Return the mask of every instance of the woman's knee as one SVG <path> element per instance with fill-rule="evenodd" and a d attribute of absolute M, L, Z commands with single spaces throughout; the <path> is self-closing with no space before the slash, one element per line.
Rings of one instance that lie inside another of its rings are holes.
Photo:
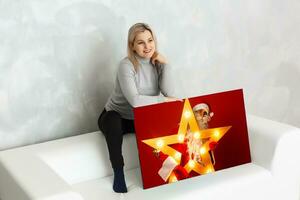
<path fill-rule="evenodd" d="M 105 133 L 108 132 L 117 132 L 115 133 L 116 135 L 119 131 L 121 135 L 122 125 L 122 121 L 121 116 L 118 112 L 114 111 L 107 111 L 102 117 L 99 122 L 99 127 L 101 131 Z"/>

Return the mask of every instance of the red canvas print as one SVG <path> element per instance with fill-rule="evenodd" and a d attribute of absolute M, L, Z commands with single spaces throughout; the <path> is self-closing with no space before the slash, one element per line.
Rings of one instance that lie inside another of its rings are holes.
<path fill-rule="evenodd" d="M 138 148 L 144 189 L 149 188 L 182 180 L 191 177 L 203 175 L 227 168 L 251 162 L 246 120 L 243 96 L 243 90 L 236 90 L 185 99 L 182 102 L 178 101 L 134 108 L 136 136 Z"/>

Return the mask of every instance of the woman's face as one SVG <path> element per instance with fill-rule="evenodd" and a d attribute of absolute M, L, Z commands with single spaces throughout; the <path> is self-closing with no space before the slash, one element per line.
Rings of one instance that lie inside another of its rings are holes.
<path fill-rule="evenodd" d="M 145 58 L 151 58 L 154 53 L 156 49 L 154 40 L 150 31 L 146 30 L 145 31 L 138 34 L 137 35 L 134 41 L 133 45 L 133 49 L 140 57 Z"/>

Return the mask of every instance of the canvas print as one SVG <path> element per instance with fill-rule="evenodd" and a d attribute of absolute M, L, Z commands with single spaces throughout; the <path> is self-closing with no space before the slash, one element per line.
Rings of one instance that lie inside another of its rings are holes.
<path fill-rule="evenodd" d="M 144 189 L 175 182 L 196 176 L 200 176 L 220 170 L 231 167 L 251 162 L 243 95 L 242 89 L 183 99 L 183 101 L 170 102 L 134 108 L 136 134 L 141 170 L 143 185 Z"/>

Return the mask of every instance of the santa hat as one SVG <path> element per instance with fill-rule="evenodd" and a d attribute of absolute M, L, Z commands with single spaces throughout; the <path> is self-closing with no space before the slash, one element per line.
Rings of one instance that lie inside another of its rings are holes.
<path fill-rule="evenodd" d="M 208 105 L 205 103 L 201 103 L 196 105 L 193 107 L 193 110 L 194 112 L 202 109 L 206 110 L 208 113 L 209 111 L 210 110 Z"/>
<path fill-rule="evenodd" d="M 193 107 L 193 112 L 195 112 L 203 109 L 204 110 L 208 113 L 211 113 L 209 114 L 211 118 L 214 114 L 213 112 L 210 112 L 210 108 L 208 104 L 204 103 L 201 103 L 196 105 Z"/>

